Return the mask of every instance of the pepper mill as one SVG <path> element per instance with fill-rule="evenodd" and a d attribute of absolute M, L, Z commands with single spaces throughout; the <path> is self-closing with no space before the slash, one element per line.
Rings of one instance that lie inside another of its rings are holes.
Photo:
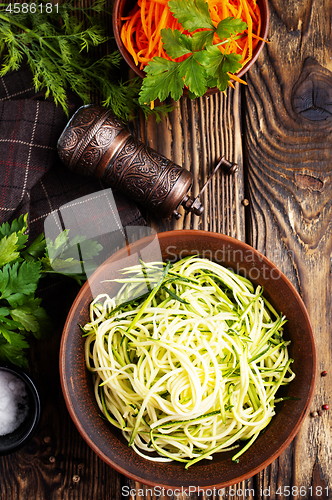
<path fill-rule="evenodd" d="M 125 126 L 110 110 L 100 106 L 92 105 L 87 105 L 78 109 L 65 128 L 58 141 L 58 153 L 61 160 L 68 168 L 76 173 L 101 179 L 109 186 L 123 193 L 161 218 L 169 218 L 172 214 L 177 218 L 181 217 L 178 209 L 181 204 L 186 211 L 199 215 L 203 213 L 203 208 L 199 201 L 193 199 L 187 194 L 192 185 L 193 177 L 190 172 L 171 161 L 141 142 L 135 140 Z"/>

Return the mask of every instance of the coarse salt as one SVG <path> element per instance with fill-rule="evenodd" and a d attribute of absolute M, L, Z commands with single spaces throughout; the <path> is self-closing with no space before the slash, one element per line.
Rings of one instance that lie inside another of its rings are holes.
<path fill-rule="evenodd" d="M 26 417 L 28 412 L 28 397 L 25 382 L 10 372 L 0 369 L 0 436 L 8 434 L 12 432 L 19 427 Z"/>

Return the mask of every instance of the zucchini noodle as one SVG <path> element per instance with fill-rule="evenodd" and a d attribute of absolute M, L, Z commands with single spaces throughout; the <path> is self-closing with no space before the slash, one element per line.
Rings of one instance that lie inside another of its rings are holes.
<path fill-rule="evenodd" d="M 264 296 L 260 286 L 255 288 L 249 280 L 212 261 L 194 255 L 173 264 L 150 263 L 123 269 L 123 278 L 116 280 L 122 286 L 114 299 L 106 294 L 98 295 L 90 305 L 90 322 L 84 326 L 86 367 L 93 373 L 95 398 L 104 417 L 121 431 L 129 444 L 138 454 L 150 460 L 184 462 L 186 468 L 202 459 L 211 459 L 214 452 L 229 451 L 245 444 L 233 457 L 234 462 L 247 450 L 275 414 L 276 392 L 280 386 L 288 384 L 295 376 L 290 366 L 293 360 L 288 356 L 288 342 L 283 339 L 283 327 L 287 318 L 278 314 Z M 150 291 L 141 298 L 136 296 L 147 284 Z"/>

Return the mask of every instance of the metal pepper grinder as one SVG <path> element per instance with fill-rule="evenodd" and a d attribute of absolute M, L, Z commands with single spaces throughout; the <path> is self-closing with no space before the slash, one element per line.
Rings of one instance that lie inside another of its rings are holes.
<path fill-rule="evenodd" d="M 76 173 L 101 179 L 109 186 L 123 193 L 148 209 L 161 218 L 167 218 L 173 215 L 179 219 L 178 209 L 181 204 L 186 210 L 200 216 L 204 210 L 198 199 L 193 199 L 187 194 L 193 182 L 193 177 L 191 173 L 142 143 L 134 140 L 130 133 L 124 125 L 111 111 L 101 106 L 87 105 L 78 109 L 65 128 L 58 141 L 58 152 L 61 160 L 68 168 Z"/>

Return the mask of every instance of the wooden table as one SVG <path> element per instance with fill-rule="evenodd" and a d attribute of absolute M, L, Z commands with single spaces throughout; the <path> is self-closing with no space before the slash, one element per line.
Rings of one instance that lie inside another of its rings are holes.
<path fill-rule="evenodd" d="M 194 173 L 193 195 L 197 194 L 221 155 L 239 165 L 239 172 L 231 177 L 219 172 L 203 195 L 204 215 L 200 218 L 188 215 L 177 221 L 150 221 L 158 231 L 181 228 L 197 228 L 224 233 L 247 242 L 266 255 L 285 273 L 302 295 L 312 320 L 318 351 L 318 373 L 316 390 L 311 410 L 319 410 L 324 403 L 332 406 L 331 340 L 332 304 L 331 292 L 332 202 L 331 162 L 332 108 L 332 49 L 331 28 L 332 2 L 328 0 L 270 0 L 270 41 L 247 76 L 248 85 L 229 90 L 226 96 L 219 93 L 193 101 L 183 98 L 176 109 L 158 125 L 151 119 L 139 123 L 137 135 L 158 151 Z M 190 495 L 151 494 L 151 490 L 122 476 L 106 465 L 87 446 L 71 421 L 60 390 L 58 367 L 60 332 L 46 345 L 36 347 L 32 375 L 39 383 L 44 404 L 40 426 L 32 442 L 20 451 L 0 460 L 0 500 L 113 500 L 123 498 L 190 500 L 201 498 L 217 500 L 216 496 L 194 493 Z M 331 412 L 326 411 L 319 417 L 308 416 L 296 438 L 281 456 L 263 471 L 245 482 L 225 489 L 218 498 L 235 500 L 278 499 L 306 499 L 325 500 L 332 497 L 332 466 Z M 326 377 L 319 376 L 324 369 L 328 372 Z"/>

